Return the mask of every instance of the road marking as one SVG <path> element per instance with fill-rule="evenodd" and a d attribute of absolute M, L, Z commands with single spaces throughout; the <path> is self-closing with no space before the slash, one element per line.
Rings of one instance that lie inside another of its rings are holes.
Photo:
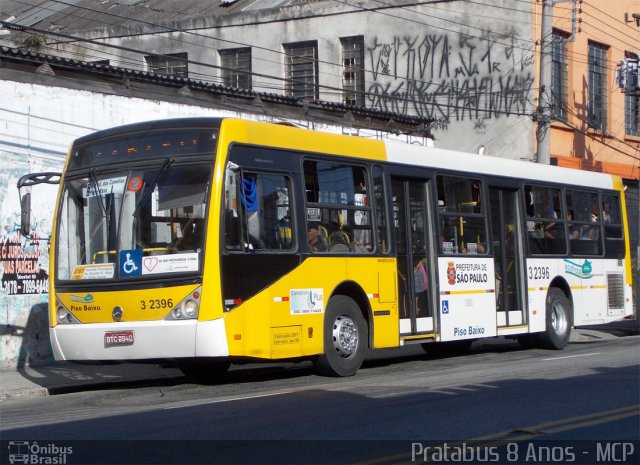
<path fill-rule="evenodd" d="M 470 441 L 482 441 L 495 440 L 501 438 L 512 440 L 509 436 L 514 433 L 520 433 L 524 432 L 528 434 L 545 434 L 573 429 L 584 426 L 588 426 L 593 424 L 615 421 L 623 414 L 625 419 L 627 416 L 640 415 L 640 404 L 635 404 L 624 407 L 573 417 L 566 418 L 534 425 L 500 432 L 489 435 L 471 439 Z"/>
<path fill-rule="evenodd" d="M 203 400 L 179 402 L 171 406 L 163 407 L 163 410 L 167 410 L 191 407 L 203 405 L 207 405 L 221 403 L 260 398 L 270 397 L 275 396 L 294 393 L 299 392 L 299 390 L 290 390 L 286 391 L 281 391 L 269 393 L 226 398 L 217 399 L 209 400 Z"/>
<path fill-rule="evenodd" d="M 543 361 L 548 361 L 566 359 L 591 356 L 598 355 L 602 354 L 600 353 L 589 353 L 587 354 L 583 354 L 575 355 L 565 356 L 550 358 L 543 359 Z"/>
<path fill-rule="evenodd" d="M 557 433 L 615 421 L 622 419 L 640 415 L 640 404 L 635 404 L 624 407 L 542 423 L 535 425 L 507 430 L 489 435 L 469 439 L 442 443 L 451 448 L 463 445 L 486 448 L 491 447 L 499 447 L 511 443 L 530 440 L 539 436 Z M 414 464 L 411 458 L 411 452 L 406 452 L 357 463 L 357 465 Z M 435 460 L 422 460 L 424 464 Z"/>

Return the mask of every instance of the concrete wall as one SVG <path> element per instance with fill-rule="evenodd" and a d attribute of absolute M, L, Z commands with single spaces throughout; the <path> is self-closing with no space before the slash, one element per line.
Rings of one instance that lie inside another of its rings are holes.
<path fill-rule="evenodd" d="M 467 2 L 461 1 L 418 3 L 406 2 L 405 6 L 382 8 L 379 2 L 360 2 L 363 8 L 379 8 L 374 11 L 364 11 L 360 7 L 334 2 L 318 2 L 273 10 L 247 11 L 218 18 L 204 18 L 172 25 L 184 31 L 165 34 L 148 34 L 142 24 L 135 34 L 107 28 L 83 34 L 119 46 L 154 53 L 189 53 L 189 78 L 220 82 L 218 50 L 251 45 L 253 79 L 253 90 L 284 94 L 285 58 L 282 44 L 304 41 L 318 41 L 320 100 L 341 102 L 342 76 L 341 37 L 363 36 L 365 48 L 365 76 L 366 106 L 375 109 L 433 118 L 436 146 L 474 153 L 484 146 L 484 153 L 509 158 L 533 160 L 534 144 L 533 124 L 530 116 L 534 110 L 534 48 L 531 6 L 524 2 L 493 0 L 489 2 Z M 86 59 L 109 58 L 114 65 L 144 69 L 144 54 L 106 48 Z M 80 43 L 76 48 L 60 47 L 61 53 L 71 51 L 78 56 L 87 55 L 86 47 Z"/>

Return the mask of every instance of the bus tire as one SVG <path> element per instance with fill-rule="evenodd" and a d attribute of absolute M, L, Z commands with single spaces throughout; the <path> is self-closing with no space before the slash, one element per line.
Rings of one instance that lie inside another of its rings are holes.
<path fill-rule="evenodd" d="M 570 301 L 560 289 L 553 287 L 548 290 L 546 301 L 546 330 L 538 335 L 538 341 L 541 348 L 556 350 L 563 349 L 569 341 L 572 324 L 572 305 Z"/>
<path fill-rule="evenodd" d="M 348 296 L 336 295 L 329 299 L 325 315 L 323 337 L 324 353 L 314 358 L 313 363 L 316 370 L 319 374 L 326 376 L 345 377 L 354 375 L 360 367 L 364 359 L 368 337 L 367 324 L 356 302 Z"/>
<path fill-rule="evenodd" d="M 213 383 L 218 382 L 225 376 L 230 366 L 229 360 L 219 359 L 196 358 L 194 359 L 187 359 L 179 360 L 177 364 L 179 368 L 185 376 L 191 380 L 206 383 Z"/>

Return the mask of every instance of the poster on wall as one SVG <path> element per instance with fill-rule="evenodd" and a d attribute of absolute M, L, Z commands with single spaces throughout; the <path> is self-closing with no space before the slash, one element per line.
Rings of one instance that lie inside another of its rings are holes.
<path fill-rule="evenodd" d="M 0 296 L 17 296 L 47 294 L 49 282 L 49 240 L 58 185 L 39 185 L 32 188 L 32 202 L 31 231 L 28 238 L 20 234 L 20 204 L 17 186 L 17 180 L 27 172 L 20 162 L 0 173 Z M 45 171 L 37 168 L 35 171 Z"/>
<path fill-rule="evenodd" d="M 34 233 L 28 238 L 22 237 L 20 233 L 16 233 L 0 238 L 0 265 L 2 270 L 0 282 L 0 293 L 8 295 L 43 294 L 48 293 L 48 255 L 47 238 L 40 238 L 38 234 Z M 44 247 L 39 243 L 44 241 Z"/>

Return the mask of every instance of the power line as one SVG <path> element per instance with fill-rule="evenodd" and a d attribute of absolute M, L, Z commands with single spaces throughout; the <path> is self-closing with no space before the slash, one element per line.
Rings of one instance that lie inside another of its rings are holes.
<path fill-rule="evenodd" d="M 169 28 L 170 31 L 158 31 L 151 33 L 155 35 L 160 34 L 166 34 L 171 31 L 187 33 L 194 35 L 224 42 L 225 40 L 220 38 L 173 28 Z M 398 19 L 414 22 L 418 24 L 425 25 L 425 23 L 411 20 L 400 16 L 390 15 L 379 11 L 362 8 L 365 11 L 370 11 L 394 17 Z M 240 42 L 226 41 L 227 42 L 263 49 L 273 53 L 284 54 L 283 52 L 276 51 L 265 47 L 253 46 L 249 44 L 245 44 Z M 88 42 L 99 47 L 109 47 L 110 45 L 97 42 L 92 42 L 89 40 L 75 37 L 75 38 L 71 40 L 82 42 Z M 87 10 L 112 16 L 124 19 L 131 19 L 126 17 L 93 9 L 86 7 L 81 7 Z M 344 89 L 323 85 L 318 85 L 318 87 L 341 94 Z M 461 111 L 468 111 L 457 105 L 449 105 L 440 103 L 439 106 L 445 108 L 461 109 Z M 445 20 L 445 19 L 437 16 L 429 15 L 404 8 L 399 8 L 426 16 L 441 20 Z M 258 73 L 252 73 L 253 75 L 272 79 L 285 80 L 285 78 L 279 78 L 275 76 L 267 75 L 261 75 Z M 144 21 L 133 19 L 136 21 L 163 28 L 167 28 L 167 27 Z M 413 80 L 418 83 L 438 84 L 438 82 L 431 81 Z M 456 23 L 466 27 L 478 29 L 482 30 L 482 29 L 463 23 Z M 229 69 L 209 64 L 205 64 L 203 65 L 218 69 Z M 489 92 L 476 92 L 475 93 L 480 96 L 485 95 L 493 95 Z M 132 53 L 148 53 L 143 51 L 135 49 L 130 49 Z M 397 6 L 387 4 L 384 2 L 380 1 L 378 2 L 384 4 L 391 8 L 398 8 Z M 440 27 L 438 28 L 450 32 L 460 32 L 452 30 L 452 29 Z M 213 49 L 205 45 L 192 43 L 192 45 L 202 46 L 208 49 Z M 534 52 L 532 48 L 520 48 L 523 50 Z M 338 66 L 338 64 L 317 60 L 322 63 L 326 63 Z M 395 99 L 401 102 L 405 100 L 402 96 Z M 65 2 L 58 0 L 54 1 L 72 6 Z M 393 95 L 385 97 L 390 100 L 394 99 Z M 354 7 L 345 1 L 339 2 Z M 181 43 L 190 43 L 183 40 L 177 40 Z M 189 62 L 200 65 L 201 63 L 193 61 Z M 43 31 L 44 34 L 50 34 L 50 31 Z M 520 116 L 529 115 L 526 113 L 521 113 Z M 343 12 L 343 14 L 348 14 L 353 12 Z M 533 104 L 529 99 L 527 99 L 528 103 Z M 331 96 L 331 91 L 326 93 Z M 470 36 L 472 37 L 479 38 L 478 36 Z M 166 39 L 175 40 L 169 37 Z M 163 56 L 165 55 L 157 54 L 159 56 Z M 400 79 L 408 79 L 404 77 Z M 504 112 L 498 112 L 499 114 Z M 520 3 L 525 3 L 524 1 Z M 531 5 L 527 2 L 528 5 Z"/>
<path fill-rule="evenodd" d="M 93 39 L 84 39 L 66 34 L 58 33 L 52 33 L 35 28 L 30 28 L 45 34 L 49 34 L 58 35 L 75 41 L 92 43 L 93 45 L 100 46 L 118 48 L 122 49 L 123 47 L 110 44 L 104 44 Z M 447 84 L 446 81 L 442 82 L 426 81 L 418 79 L 413 79 L 414 82 L 424 84 L 433 84 L 441 89 L 450 87 L 455 89 L 454 85 Z M 280 77 L 262 74 L 253 72 L 253 76 L 260 76 L 269 79 L 273 79 L 286 82 L 290 82 L 292 80 Z M 339 95 L 344 89 L 319 84 L 317 87 L 335 92 Z M 208 63 L 202 63 L 191 60 L 186 60 L 191 63 L 199 64 L 213 68 L 222 69 L 229 69 Z M 386 96 L 385 100 L 396 100 L 400 102 L 404 101 L 405 97 Z M 481 96 L 483 95 L 492 96 L 496 93 L 490 92 L 482 92 L 475 89 L 475 95 Z M 443 103 L 439 103 L 439 108 L 460 108 L 456 105 L 448 105 Z M 126 47 L 125 50 L 134 53 L 148 53 L 137 49 Z M 510 112 L 496 111 L 493 113 L 502 114 L 511 114 Z M 371 96 L 365 92 L 365 98 Z M 159 54 L 153 54 L 157 56 L 166 56 Z M 515 114 L 525 115 L 523 113 L 516 113 Z"/>

